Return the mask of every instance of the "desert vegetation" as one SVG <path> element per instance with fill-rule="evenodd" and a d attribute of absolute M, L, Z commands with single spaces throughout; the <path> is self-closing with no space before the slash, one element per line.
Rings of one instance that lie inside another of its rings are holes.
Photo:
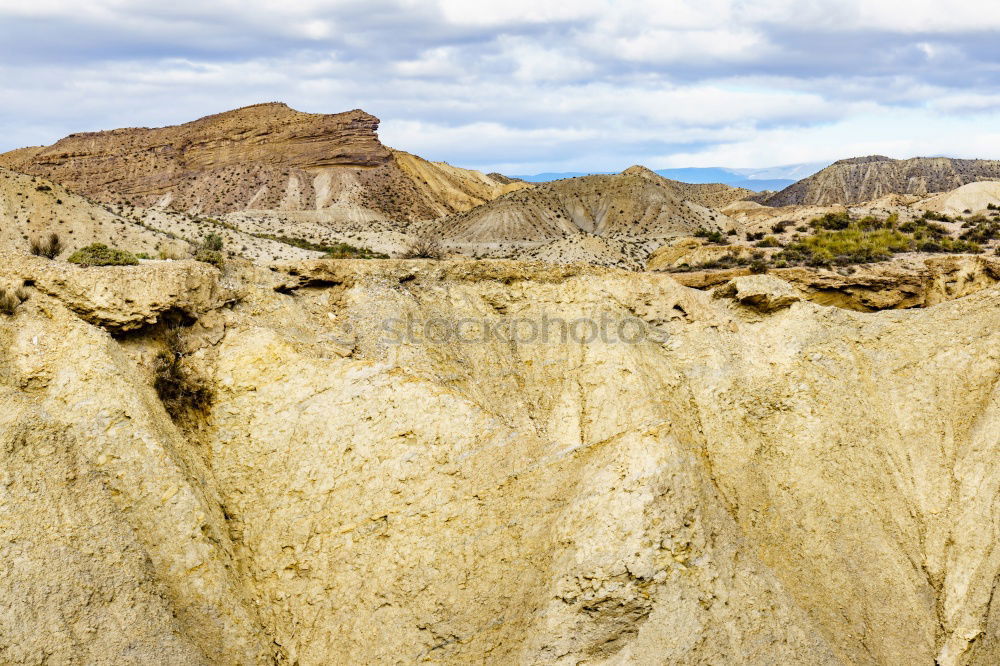
<path fill-rule="evenodd" d="M 170 330 L 166 338 L 166 348 L 157 354 L 154 361 L 154 388 L 168 413 L 175 420 L 191 412 L 201 411 L 210 406 L 214 397 L 214 392 L 208 384 L 190 373 L 183 366 L 184 353 L 180 335 L 176 330 Z"/>
<path fill-rule="evenodd" d="M 300 238 L 268 234 L 256 234 L 257 237 L 274 241 L 302 249 L 324 253 L 324 258 L 347 259 L 382 259 L 389 257 L 384 254 L 375 252 L 368 248 L 355 246 L 347 243 L 321 244 Z"/>
<path fill-rule="evenodd" d="M 18 307 L 30 297 L 22 285 L 18 287 L 0 287 L 0 314 L 9 316 L 14 314 Z"/>
<path fill-rule="evenodd" d="M 30 243 L 30 253 L 35 256 L 39 256 L 52 259 L 59 255 L 63 248 L 61 240 L 58 234 L 53 232 L 46 236 L 33 238 Z"/>
<path fill-rule="evenodd" d="M 195 252 L 195 259 L 215 266 L 221 268 L 224 263 L 223 251 L 224 242 L 222 236 L 216 233 L 208 233 L 204 237 Z"/>
<path fill-rule="evenodd" d="M 427 238 L 418 238 L 405 250 L 401 257 L 405 259 L 442 259 L 444 255 L 444 251 L 439 242 L 433 239 Z"/>
<path fill-rule="evenodd" d="M 138 258 L 132 253 L 100 243 L 95 243 L 74 252 L 68 259 L 69 262 L 84 266 L 111 266 L 134 265 L 139 263 Z"/>
<path fill-rule="evenodd" d="M 752 266 L 753 272 L 762 272 L 772 267 L 804 266 L 819 267 L 845 266 L 890 260 L 896 254 L 909 252 L 928 253 L 982 253 L 984 245 L 1000 237 L 1000 221 L 980 214 L 967 218 L 954 218 L 939 212 L 928 211 L 918 218 L 903 223 L 895 213 L 883 218 L 870 215 L 856 219 L 846 211 L 826 213 L 797 228 L 794 236 L 784 241 L 763 232 L 748 232 L 745 238 L 760 250 L 750 257 L 736 250 L 720 257 L 697 264 L 680 266 L 676 271 L 709 270 Z M 695 234 L 711 243 L 725 245 L 729 242 L 722 234 L 702 229 Z M 783 233 L 791 224 L 781 222 L 771 229 L 776 233 Z M 962 221 L 961 231 L 956 238 L 951 227 Z"/>

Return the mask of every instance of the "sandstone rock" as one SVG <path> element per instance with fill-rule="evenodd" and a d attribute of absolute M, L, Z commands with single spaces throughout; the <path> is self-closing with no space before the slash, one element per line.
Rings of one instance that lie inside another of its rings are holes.
<path fill-rule="evenodd" d="M 0 581 L 0 661 L 7 663 L 626 663 L 988 664 L 1000 661 L 1000 616 L 992 603 L 1000 562 L 996 553 L 1000 425 L 1000 289 L 993 287 L 924 309 L 863 313 L 802 302 L 776 316 L 748 318 L 710 294 L 680 286 L 670 275 L 510 262 L 317 261 L 231 276 L 244 282 L 241 301 L 210 316 L 226 322 L 175 330 L 195 336 L 184 362 L 211 379 L 216 398 L 207 411 L 173 423 L 158 400 L 145 359 L 160 342 L 152 331 L 117 340 L 67 310 L 57 291 L 35 295 L 11 317 L 0 317 L 0 554 L 10 566 Z M 481 342 L 393 334 L 386 321 L 539 321 L 640 320 L 647 334 L 637 341 L 490 338 Z M 337 352 L 337 337 L 349 327 L 354 346 L 349 356 Z M 151 284 L 159 266 L 134 267 Z"/>
<path fill-rule="evenodd" d="M 725 285 L 715 290 L 714 294 L 715 298 L 731 298 L 739 303 L 764 313 L 769 313 L 785 308 L 802 299 L 798 292 L 787 282 L 770 275 L 751 275 L 732 279 Z"/>
<path fill-rule="evenodd" d="M 968 295 L 995 285 L 1000 279 L 1000 258 L 983 255 L 903 255 L 887 262 L 858 265 L 834 270 L 808 267 L 770 269 L 768 273 L 792 285 L 803 298 L 821 304 L 864 312 L 929 306 Z M 683 285 L 699 289 L 706 289 L 725 285 L 735 278 L 751 275 L 748 268 L 670 273 L 671 277 Z M 659 265 L 671 256 L 669 249 L 663 251 L 655 265 Z"/>
<path fill-rule="evenodd" d="M 171 313 L 193 320 L 205 313 L 237 300 L 240 294 L 238 289 L 220 283 L 218 270 L 208 264 L 192 261 L 156 262 L 138 266 L 78 267 L 70 264 L 10 253 L 0 253 L 0 274 L 8 279 L 23 282 L 61 301 L 64 306 L 86 321 L 115 333 L 132 331 L 158 322 L 164 314 Z"/>

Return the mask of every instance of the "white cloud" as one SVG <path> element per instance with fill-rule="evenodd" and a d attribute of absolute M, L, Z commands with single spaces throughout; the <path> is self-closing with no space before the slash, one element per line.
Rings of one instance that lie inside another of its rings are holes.
<path fill-rule="evenodd" d="M 1000 103 L 993 34 L 1000 30 L 1000 4 L 883 0 L 508 0 L 499 4 L 461 0 L 173 0 L 92 0 L 79 6 L 66 0 L 5 0 L 0 11 L 0 149 L 52 141 L 69 132 L 119 126 L 176 123 L 252 102 L 282 100 L 309 112 L 331 112 L 360 107 L 382 117 L 385 142 L 399 148 L 462 164 L 520 172 L 536 170 L 616 170 L 638 161 L 655 167 L 712 164 L 751 166 L 830 159 L 866 152 L 945 152 L 1000 156 L 996 138 L 968 121 L 995 122 Z"/>

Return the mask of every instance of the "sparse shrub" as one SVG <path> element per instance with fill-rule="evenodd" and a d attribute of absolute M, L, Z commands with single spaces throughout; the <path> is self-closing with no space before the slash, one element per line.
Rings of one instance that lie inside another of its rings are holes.
<path fill-rule="evenodd" d="M 768 265 L 766 261 L 758 259 L 756 259 L 750 262 L 749 268 L 752 274 L 761 274 L 766 273 L 768 269 Z"/>
<path fill-rule="evenodd" d="M 986 243 L 996 238 L 1000 237 L 1000 221 L 990 219 L 982 215 L 976 215 L 968 220 L 963 224 L 963 228 L 968 230 L 960 235 L 959 239 L 979 243 Z"/>
<path fill-rule="evenodd" d="M 402 258 L 407 259 L 431 259 L 438 260 L 443 258 L 443 251 L 439 243 L 433 239 L 421 238 L 413 242 L 403 253 Z"/>
<path fill-rule="evenodd" d="M 195 260 L 213 265 L 221 269 L 224 264 L 224 257 L 222 251 L 224 243 L 221 235 L 214 233 L 208 233 L 204 237 L 201 243 L 196 247 L 194 256 Z"/>
<path fill-rule="evenodd" d="M 773 236 L 768 236 L 756 243 L 756 247 L 767 248 L 771 248 L 780 247 L 781 243 Z"/>
<path fill-rule="evenodd" d="M 851 218 L 847 212 L 841 212 L 837 213 L 828 213 L 809 222 L 809 226 L 818 230 L 842 230 L 847 228 L 851 222 Z"/>
<path fill-rule="evenodd" d="M 338 243 L 326 248 L 325 258 L 332 259 L 366 259 L 389 258 L 384 254 L 374 252 L 366 248 L 359 248 L 346 243 Z"/>
<path fill-rule="evenodd" d="M 13 288 L 5 287 L 0 289 L 0 314 L 9 316 L 14 314 L 16 310 L 29 296 L 26 290 L 22 287 Z"/>
<path fill-rule="evenodd" d="M 95 243 L 76 251 L 68 258 L 69 262 L 85 266 L 137 265 L 139 260 L 132 253 L 99 243 Z"/>
<path fill-rule="evenodd" d="M 223 248 L 224 243 L 221 235 L 214 233 L 207 233 L 205 236 L 201 244 L 201 248 L 209 251 L 220 252 Z"/>
<path fill-rule="evenodd" d="M 45 257 L 49 259 L 54 259 L 62 251 L 63 247 L 58 233 L 51 233 L 46 237 L 32 239 L 30 243 L 30 251 L 32 255 Z"/>
<path fill-rule="evenodd" d="M 317 244 L 304 239 L 266 234 L 256 234 L 258 238 L 272 240 L 303 249 L 324 252 L 327 258 L 386 259 L 387 255 L 375 252 L 367 248 L 353 246 L 346 243 L 337 243 L 333 245 L 327 245 Z"/>
<path fill-rule="evenodd" d="M 196 252 L 194 257 L 196 261 L 210 264 L 218 268 L 222 268 L 224 264 L 224 258 L 222 253 L 218 251 L 210 250 L 203 248 L 199 248 Z"/>
<path fill-rule="evenodd" d="M 932 220 L 942 222 L 953 222 L 954 220 L 946 214 L 927 210 L 923 215 L 923 219 L 928 220 Z M 970 211 L 966 211 L 967 213 Z"/>
<path fill-rule="evenodd" d="M 185 370 L 182 364 L 183 354 L 180 339 L 176 332 L 172 332 L 167 339 L 167 349 L 159 353 L 155 358 L 154 367 L 155 376 L 154 387 L 163 405 L 172 418 L 176 419 L 193 411 L 203 411 L 209 407 L 214 399 L 214 393 L 208 385 Z"/>

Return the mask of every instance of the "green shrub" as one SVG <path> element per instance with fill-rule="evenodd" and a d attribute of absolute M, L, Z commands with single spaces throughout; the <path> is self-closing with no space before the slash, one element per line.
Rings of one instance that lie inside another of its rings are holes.
<path fill-rule="evenodd" d="M 815 266 L 828 266 L 835 263 L 840 264 L 863 263 L 882 261 L 891 257 L 894 253 L 907 251 L 911 247 L 912 239 L 902 232 L 887 229 L 865 230 L 855 225 L 847 229 L 821 232 L 805 238 L 786 247 L 778 256 L 790 263 L 804 263 Z"/>
<path fill-rule="evenodd" d="M 982 252 L 982 248 L 978 243 L 965 240 L 956 240 L 949 237 L 944 237 L 918 242 L 916 249 L 921 252 L 966 253 L 972 253 L 977 254 Z"/>
<path fill-rule="evenodd" d="M 223 255 L 220 251 L 212 250 L 201 247 L 196 252 L 194 257 L 196 261 L 207 263 L 220 268 L 224 265 L 224 259 Z"/>
<path fill-rule="evenodd" d="M 955 221 L 952 218 L 945 214 L 933 211 L 926 211 L 923 215 L 923 220 L 933 220 L 943 222 L 951 222 Z"/>
<path fill-rule="evenodd" d="M 986 243 L 996 238 L 1000 237 L 1000 221 L 992 220 L 981 215 L 978 215 L 971 218 L 964 223 L 963 228 L 967 230 L 961 234 L 960 239 L 977 243 Z"/>
<path fill-rule="evenodd" d="M 851 222 L 851 218 L 847 212 L 840 212 L 838 213 L 828 213 L 821 217 L 816 218 L 809 222 L 809 226 L 814 229 L 837 230 L 842 230 L 847 228 Z"/>
<path fill-rule="evenodd" d="M 204 238 L 201 244 L 202 249 L 215 252 L 220 252 L 223 248 L 223 239 L 221 235 L 214 233 L 208 233 Z"/>
<path fill-rule="evenodd" d="M 137 265 L 139 260 L 132 253 L 116 248 L 109 247 L 100 243 L 96 243 L 76 251 L 68 258 L 69 262 L 85 266 Z"/>
<path fill-rule="evenodd" d="M 338 243 L 334 245 L 326 247 L 325 258 L 336 259 L 368 259 L 389 258 L 384 254 L 374 252 L 366 248 L 360 248 L 344 243 Z"/>
<path fill-rule="evenodd" d="M 224 264 L 224 257 L 222 251 L 224 243 L 221 235 L 214 233 L 209 233 L 204 236 L 201 242 L 195 249 L 194 257 L 196 261 L 207 263 L 221 269 Z"/>

